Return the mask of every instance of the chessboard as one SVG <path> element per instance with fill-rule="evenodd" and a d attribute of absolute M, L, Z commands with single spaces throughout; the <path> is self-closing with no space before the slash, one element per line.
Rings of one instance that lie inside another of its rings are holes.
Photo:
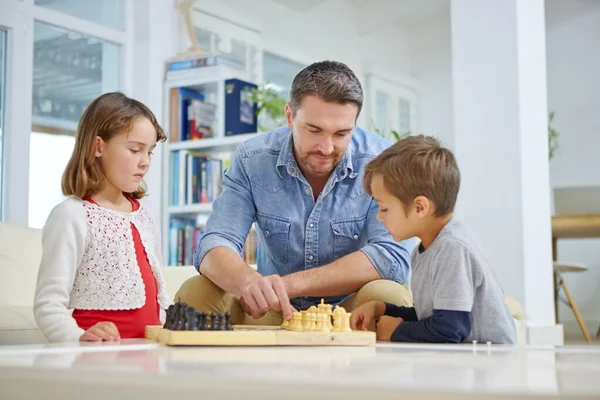
<path fill-rule="evenodd" d="M 280 326 L 240 325 L 231 325 L 229 313 L 213 313 L 199 312 L 192 307 L 184 303 L 177 303 L 169 307 L 166 320 L 164 326 L 146 326 L 146 338 L 153 341 L 170 346 L 373 346 L 376 342 L 376 332 L 364 331 L 355 331 L 350 328 L 349 323 L 351 313 L 346 312 L 343 307 L 338 306 L 333 310 L 331 304 L 324 304 L 323 299 L 317 307 L 313 306 L 306 310 L 295 312 L 291 321 L 286 321 Z"/>

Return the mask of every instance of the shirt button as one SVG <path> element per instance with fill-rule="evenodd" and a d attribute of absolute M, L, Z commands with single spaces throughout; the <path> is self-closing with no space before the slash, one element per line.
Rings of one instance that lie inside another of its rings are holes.
<path fill-rule="evenodd" d="M 312 224 L 311 222 L 309 225 L 310 228 L 313 228 L 314 226 L 313 222 Z"/>
<path fill-rule="evenodd" d="M 308 259 L 309 257 L 309 260 L 313 261 L 312 260 L 314 259 L 313 255 L 309 255 Z"/>
<path fill-rule="evenodd" d="M 270 231 L 265 231 L 265 237 L 269 237 L 270 235 Z"/>
<path fill-rule="evenodd" d="M 306 187 L 305 192 L 306 194 L 310 194 L 310 190 L 307 188 Z"/>
<path fill-rule="evenodd" d="M 356 233 L 353 237 L 354 240 L 358 240 L 359 237 Z"/>

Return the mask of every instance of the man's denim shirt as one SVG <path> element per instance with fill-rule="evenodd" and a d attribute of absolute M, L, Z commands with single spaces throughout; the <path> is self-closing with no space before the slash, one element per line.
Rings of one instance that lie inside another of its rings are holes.
<path fill-rule="evenodd" d="M 389 141 L 356 127 L 344 157 L 332 173 L 325 187 L 315 203 L 311 187 L 299 169 L 294 156 L 291 129 L 282 127 L 248 140 L 241 144 L 232 156 L 222 182 L 222 191 L 213 204 L 213 211 L 208 220 L 194 257 L 194 264 L 197 270 L 207 252 L 216 247 L 227 247 L 241 254 L 248 232 L 255 221 L 258 235 L 257 268 L 262 275 L 278 274 L 282 276 L 299 271 L 326 265 L 348 254 L 360 250 L 368 257 L 383 279 L 404 282 L 409 278 L 410 254 L 415 245 L 414 239 L 396 243 L 376 218 L 378 207 L 373 198 L 365 192 L 363 185 L 364 166 L 390 145 Z M 320 298 L 303 297 L 291 300 L 295 309 L 305 309 L 320 302 Z M 327 303 L 336 304 L 344 300 L 344 296 L 324 297 Z"/>

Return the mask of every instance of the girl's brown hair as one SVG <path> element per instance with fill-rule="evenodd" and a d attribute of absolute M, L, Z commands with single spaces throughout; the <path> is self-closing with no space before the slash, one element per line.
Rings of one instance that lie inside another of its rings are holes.
<path fill-rule="evenodd" d="M 104 94 L 93 100 L 84 112 L 81 118 L 77 129 L 75 145 L 73 153 L 62 176 L 62 191 L 65 196 L 73 195 L 81 198 L 94 195 L 101 191 L 104 185 L 104 175 L 99 161 L 95 155 L 97 136 L 106 142 L 122 131 L 130 132 L 136 120 L 140 118 L 147 118 L 155 128 L 157 136 L 157 141 L 164 141 L 166 136 L 151 110 L 139 101 L 130 98 L 119 92 Z M 145 183 L 142 181 L 136 192 L 123 194 L 127 197 L 133 199 L 141 199 L 146 193 Z"/>
<path fill-rule="evenodd" d="M 415 198 L 420 195 L 425 196 L 435 204 L 435 217 L 441 217 L 453 212 L 459 191 L 461 178 L 460 173 L 455 157 L 449 149 L 443 147 L 435 137 L 419 135 L 417 136 L 409 136 L 397 142 L 384 151 L 366 166 L 363 181 L 365 189 L 372 196 L 371 185 L 374 174 L 382 175 L 386 190 L 400 200 L 406 207 L 410 206 Z"/>

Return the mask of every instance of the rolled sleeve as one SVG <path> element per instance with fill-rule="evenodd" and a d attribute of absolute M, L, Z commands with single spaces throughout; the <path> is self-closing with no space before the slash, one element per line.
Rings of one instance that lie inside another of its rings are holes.
<path fill-rule="evenodd" d="M 243 143 L 232 156 L 229 166 L 224 175 L 221 185 L 222 191 L 213 204 L 213 210 L 207 221 L 204 234 L 198 244 L 193 260 L 195 268 L 199 271 L 201 263 L 208 252 L 217 247 L 226 247 L 232 249 L 241 256 L 242 250 L 256 213 L 250 183 L 245 168 L 245 153 Z"/>
<path fill-rule="evenodd" d="M 416 239 L 410 239 L 399 242 L 394 241 L 381 222 L 377 220 L 378 205 L 372 200 L 368 216 L 369 220 L 368 225 L 368 233 L 369 237 L 368 242 L 361 250 L 369 259 L 382 278 L 382 279 L 391 280 L 401 283 L 407 282 L 410 275 L 410 263 L 412 251 L 416 245 Z"/>

